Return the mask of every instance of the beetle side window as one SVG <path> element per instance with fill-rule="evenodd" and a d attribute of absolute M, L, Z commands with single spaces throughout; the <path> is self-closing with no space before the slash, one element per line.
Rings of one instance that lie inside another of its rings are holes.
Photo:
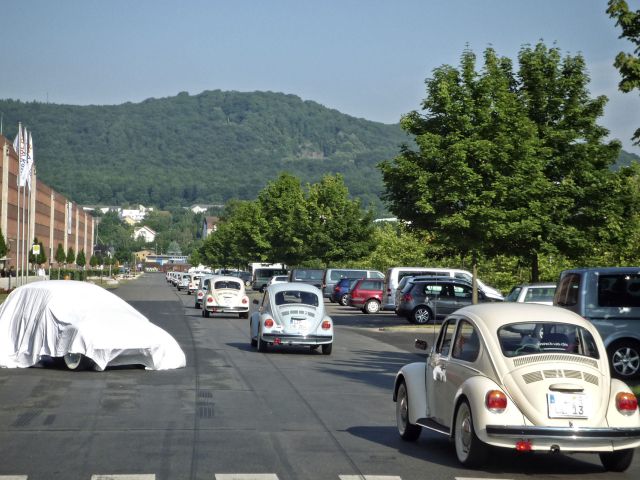
<path fill-rule="evenodd" d="M 455 320 L 450 320 L 447 324 L 442 327 L 438 345 L 437 352 L 442 356 L 448 356 L 450 351 L 452 341 L 456 323 Z"/>
<path fill-rule="evenodd" d="M 480 349 L 480 344 L 478 334 L 474 326 L 469 322 L 465 320 L 460 320 L 452 353 L 452 357 L 463 361 L 474 362 L 478 357 Z"/>

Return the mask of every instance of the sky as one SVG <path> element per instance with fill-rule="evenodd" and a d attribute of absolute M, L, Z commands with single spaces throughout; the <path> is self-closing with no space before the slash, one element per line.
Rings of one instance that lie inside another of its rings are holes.
<path fill-rule="evenodd" d="M 559 48 L 563 56 L 580 54 L 585 58 L 591 81 L 590 96 L 606 95 L 610 100 L 599 123 L 610 130 L 610 138 L 618 138 L 626 150 L 640 155 L 640 147 L 632 146 L 631 135 L 640 125 L 640 91 L 624 94 L 618 91 L 619 73 L 612 65 L 618 51 L 633 52 L 633 44 L 619 37 L 620 30 L 606 13 L 607 0 L 62 0 L 0 0 L 0 41 L 4 56 L 0 72 L 0 98 L 77 105 L 111 105 L 172 96 L 185 91 L 194 96 L 206 90 L 269 91 L 293 94 L 356 117 L 387 123 L 397 123 L 403 114 L 419 109 L 425 94 L 424 80 L 431 77 L 434 69 L 446 64 L 458 67 L 463 50 L 470 48 L 480 59 L 485 49 L 491 46 L 499 55 L 511 58 L 516 66 L 520 47 L 540 42 Z M 632 10 L 640 9 L 640 0 L 627 0 Z"/>

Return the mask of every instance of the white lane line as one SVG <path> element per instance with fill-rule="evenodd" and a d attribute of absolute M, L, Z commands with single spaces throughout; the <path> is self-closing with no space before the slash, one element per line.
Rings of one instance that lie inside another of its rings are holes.
<path fill-rule="evenodd" d="M 90 480 L 155 480 L 155 474 L 117 474 L 113 475 L 109 474 L 107 475 L 92 475 Z"/>
<path fill-rule="evenodd" d="M 29 476 L 25 475 L 0 475 L 0 480 L 27 480 Z"/>
<path fill-rule="evenodd" d="M 373 475 L 372 475 L 339 475 L 340 480 L 401 480 L 400 476 Z"/>
<path fill-rule="evenodd" d="M 233 474 L 215 474 L 215 479 L 218 480 L 278 480 L 278 475 L 269 473 L 259 474 L 241 474 L 235 473 Z"/>
<path fill-rule="evenodd" d="M 510 480 L 508 479 L 495 479 L 483 477 L 454 477 L 455 480 Z"/>

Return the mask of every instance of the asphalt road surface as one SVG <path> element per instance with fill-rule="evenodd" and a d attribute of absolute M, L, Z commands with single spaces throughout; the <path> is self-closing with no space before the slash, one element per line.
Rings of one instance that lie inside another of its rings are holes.
<path fill-rule="evenodd" d="M 194 297 L 171 287 L 161 274 L 148 274 L 113 291 L 175 337 L 187 355 L 187 368 L 169 371 L 146 371 L 135 366 L 74 373 L 54 364 L 30 369 L 0 369 L 0 480 L 196 480 L 267 480 L 284 479 L 337 480 L 500 479 L 545 478 L 620 479 L 640 478 L 639 456 L 625 474 L 604 473 L 596 455 L 518 455 L 512 452 L 496 452 L 481 470 L 465 470 L 457 463 L 453 446 L 443 437 L 424 431 L 416 443 L 403 442 L 397 434 L 391 392 L 395 373 L 404 364 L 425 359 L 413 348 L 413 338 L 429 336 L 409 330 L 407 322 L 388 312 L 367 316 L 353 309 L 332 304 L 327 307 L 336 324 L 336 338 L 331 356 L 299 348 L 273 349 L 263 355 L 250 346 L 248 320 L 225 314 L 204 319 L 194 307 Z"/>

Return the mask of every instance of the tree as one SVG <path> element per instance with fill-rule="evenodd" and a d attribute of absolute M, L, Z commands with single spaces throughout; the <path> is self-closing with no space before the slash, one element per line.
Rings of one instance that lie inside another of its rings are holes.
<path fill-rule="evenodd" d="M 32 264 L 42 265 L 42 264 L 46 263 L 47 258 L 45 253 L 44 248 L 43 242 L 39 241 L 37 237 L 35 237 L 32 244 L 32 248 L 30 248 L 28 256 L 28 261 Z M 36 244 L 38 246 L 39 250 L 37 254 L 34 253 L 33 248 Z"/>
<path fill-rule="evenodd" d="M 100 257 L 99 259 L 98 255 L 92 255 L 89 263 L 91 267 L 95 269 L 97 266 L 101 264 Z"/>
<path fill-rule="evenodd" d="M 64 251 L 63 245 L 59 242 L 57 248 L 55 255 L 55 260 L 58 265 L 62 264 L 66 262 L 67 256 Z"/>
<path fill-rule="evenodd" d="M 326 175 L 320 182 L 310 186 L 306 202 L 309 219 L 309 229 L 306 243 L 309 248 L 309 258 L 318 259 L 326 266 L 338 262 L 342 263 L 361 258 L 367 255 L 374 246 L 373 239 L 373 212 L 363 212 L 359 201 L 350 199 L 348 190 L 341 175 Z"/>
<path fill-rule="evenodd" d="M 258 195 L 258 202 L 261 213 L 266 222 L 265 238 L 270 247 L 268 260 L 274 263 L 284 263 L 288 265 L 298 265 L 306 259 L 308 254 L 308 245 L 306 241 L 310 221 L 303 191 L 299 179 L 288 173 L 282 173 L 277 180 L 268 184 Z"/>
<path fill-rule="evenodd" d="M 86 266 L 86 258 L 85 254 L 84 249 L 81 249 L 78 254 L 76 258 L 76 264 L 83 270 Z"/>
<path fill-rule="evenodd" d="M 1 229 L 0 230 L 0 258 L 5 257 L 8 251 L 7 245 L 5 241 L 5 239 Z"/>
<path fill-rule="evenodd" d="M 71 247 L 69 247 L 66 256 L 66 263 L 69 264 L 74 264 L 76 261 L 76 255 L 73 248 Z"/>
<path fill-rule="evenodd" d="M 428 231 L 445 254 L 471 255 L 474 269 L 479 255 L 492 256 L 501 253 L 521 257 L 531 266 L 531 280 L 537 281 L 539 274 L 538 255 L 552 247 L 571 258 L 584 257 L 598 240 L 619 241 L 629 205 L 621 200 L 628 192 L 619 178 L 608 170 L 620 148 L 618 142 L 602 143 L 607 131 L 596 124 L 606 100 L 602 97 L 591 100 L 586 89 L 588 80 L 582 56 L 560 58 L 559 51 L 539 44 L 535 48 L 525 47 L 519 53 L 520 71 L 513 74 L 511 60 L 497 56 L 491 48 L 485 50 L 483 71 L 476 72 L 474 54 L 468 50 L 463 53 L 460 69 L 444 66 L 435 69 L 433 78 L 426 80 L 427 96 L 422 105 L 426 113 L 411 112 L 403 117 L 401 127 L 416 137 L 417 152 L 405 146 L 393 162 L 382 162 L 381 168 L 386 188 L 384 196 L 393 212 L 416 228 Z"/>
<path fill-rule="evenodd" d="M 619 71 L 622 77 L 619 86 L 620 91 L 627 93 L 635 89 L 640 89 L 640 10 L 632 11 L 625 0 L 609 0 L 607 11 L 610 17 L 616 20 L 616 25 L 620 27 L 622 32 L 619 38 L 625 38 L 635 45 L 633 54 L 621 52 L 616 56 L 614 65 Z M 640 144 L 640 128 L 635 131 L 633 138 L 636 145 Z"/>

